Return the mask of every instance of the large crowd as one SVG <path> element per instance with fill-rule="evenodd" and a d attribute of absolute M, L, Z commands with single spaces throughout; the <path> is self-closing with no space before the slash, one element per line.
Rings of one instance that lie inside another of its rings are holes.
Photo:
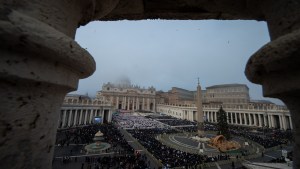
<path fill-rule="evenodd" d="M 196 122 L 192 122 L 187 120 L 177 119 L 160 119 L 157 121 L 159 121 L 170 126 L 195 126 L 196 124 Z"/>
<path fill-rule="evenodd" d="M 188 168 L 193 167 L 193 168 L 200 164 L 210 162 L 215 162 L 221 160 L 228 160 L 230 156 L 226 155 L 222 155 L 207 157 L 209 156 L 203 155 L 193 154 L 178 150 L 174 149 L 162 144 L 162 143 L 155 139 L 155 136 L 159 134 L 165 134 L 176 133 L 177 131 L 178 130 L 170 129 L 141 129 L 139 130 L 136 129 L 132 130 L 128 130 L 128 132 L 132 134 L 132 136 L 136 138 L 144 147 L 160 161 L 161 161 L 163 165 L 171 168 L 174 167 L 183 167 Z"/>
<path fill-rule="evenodd" d="M 165 126 L 164 124 L 160 122 L 150 118 L 147 118 L 144 116 L 121 113 L 117 115 L 115 115 L 113 116 L 113 120 L 116 125 L 121 128 L 128 129 L 136 129 L 155 128 L 165 128 Z"/>
<path fill-rule="evenodd" d="M 168 134 L 180 132 L 180 131 L 193 132 L 197 131 L 197 123 L 168 116 L 158 116 L 148 115 L 144 116 L 137 114 L 125 113 L 121 113 L 113 116 L 113 124 L 108 124 L 94 125 L 64 130 L 60 130 L 57 134 L 56 145 L 63 147 L 73 144 L 77 145 L 82 144 L 86 145 L 94 142 L 93 139 L 95 134 L 100 130 L 104 135 L 104 142 L 111 144 L 111 148 L 107 151 L 112 152 L 117 152 L 117 155 L 113 156 L 107 156 L 101 157 L 97 156 L 85 157 L 85 159 L 79 163 L 82 169 L 90 168 L 97 169 L 102 167 L 113 168 L 148 168 L 150 164 L 146 156 L 136 154 L 133 148 L 128 143 L 120 132 L 119 128 L 125 128 L 134 137 L 156 158 L 165 166 L 170 167 L 175 167 L 184 166 L 185 168 L 194 167 L 202 163 L 213 162 L 221 160 L 228 160 L 229 156 L 225 155 L 211 156 L 192 154 L 171 148 L 156 140 L 155 137 L 160 134 Z M 285 144 L 293 140 L 293 136 L 291 131 L 283 131 L 271 129 L 260 129 L 254 130 L 248 127 L 236 126 L 229 125 L 229 130 L 231 134 L 239 137 L 243 137 L 253 141 L 261 145 L 266 148 L 268 148 Z M 218 131 L 216 124 L 208 123 L 204 123 L 204 131 Z M 73 159 L 67 156 L 62 159 L 63 163 L 71 161 L 77 162 L 77 158 Z M 84 149 L 82 149 L 81 154 L 85 154 Z M 279 158 L 274 161 L 283 161 Z"/>
<path fill-rule="evenodd" d="M 88 169 L 99 169 L 104 167 L 107 168 L 134 168 L 138 169 L 138 168 L 142 169 L 147 168 L 149 164 L 146 162 L 147 160 L 145 156 L 135 154 L 134 150 L 128 143 L 118 129 L 111 124 L 103 124 L 101 125 L 97 125 L 87 126 L 80 128 L 76 128 L 67 130 L 59 131 L 57 137 L 56 144 L 61 147 L 68 146 L 71 144 L 88 144 L 94 142 L 93 140 L 95 133 L 100 130 L 103 134 L 104 142 L 111 144 L 111 150 L 117 152 L 113 157 L 109 156 L 99 157 L 100 156 L 90 157 L 85 157 L 85 161 L 81 161 L 81 168 Z M 65 163 L 72 161 L 76 162 L 81 160 L 77 160 L 77 157 L 73 158 L 73 159 L 67 156 L 62 158 L 62 162 Z M 82 149 L 82 153 L 84 153 L 84 149 Z"/>
<path fill-rule="evenodd" d="M 230 126 L 230 133 L 234 135 L 243 137 L 253 141 L 261 145 L 265 148 L 269 148 L 282 145 L 282 144 L 286 144 L 294 139 L 293 138 L 292 132 L 288 131 L 283 131 L 272 129 L 274 130 L 268 130 L 267 132 L 263 133 L 261 133 L 256 130 L 250 129 L 252 128 L 237 126 Z"/>

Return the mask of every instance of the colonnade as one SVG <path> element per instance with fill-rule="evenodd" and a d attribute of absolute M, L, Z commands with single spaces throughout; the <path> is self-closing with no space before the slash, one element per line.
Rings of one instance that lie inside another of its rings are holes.
<path fill-rule="evenodd" d="M 61 110 L 58 124 L 58 128 L 63 128 L 81 125 L 86 125 L 95 123 L 94 122 L 94 117 L 102 117 L 102 122 L 107 121 L 107 122 L 111 122 L 112 117 L 112 113 L 111 109 L 104 109 L 100 107 L 63 107 Z"/>
<path fill-rule="evenodd" d="M 236 125 L 240 125 L 252 127 L 260 127 L 279 128 L 283 130 L 293 129 L 291 114 L 286 110 L 282 110 L 270 109 L 263 113 L 260 109 L 250 109 L 246 108 L 244 109 L 238 108 L 234 109 L 234 108 L 229 109 L 223 108 L 225 111 L 227 116 L 227 120 L 228 124 Z M 157 111 L 174 117 L 188 120 L 192 121 L 196 121 L 197 108 L 195 107 L 177 106 L 173 105 L 157 104 Z M 218 121 L 218 107 L 213 108 L 203 107 L 204 121 L 215 123 L 219 122 Z"/>
<path fill-rule="evenodd" d="M 289 129 L 293 129 L 293 128 L 291 116 L 289 113 L 288 115 L 279 113 L 268 113 L 248 112 L 226 112 L 227 117 L 227 121 L 229 124 L 236 125 L 256 126 L 259 127 L 279 128 L 284 130 Z M 218 112 L 216 111 L 204 111 L 204 117 L 207 122 L 217 123 L 218 121 Z"/>

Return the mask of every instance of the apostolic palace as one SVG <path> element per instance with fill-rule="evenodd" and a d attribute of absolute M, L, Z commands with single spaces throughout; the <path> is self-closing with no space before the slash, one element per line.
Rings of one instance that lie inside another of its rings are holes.
<path fill-rule="evenodd" d="M 59 122 L 59 128 L 64 128 L 74 126 L 92 124 L 95 117 L 99 117 L 104 122 L 111 122 L 113 112 L 154 112 L 192 121 L 196 121 L 197 108 L 195 104 L 196 98 L 196 91 L 191 91 L 175 87 L 167 92 L 157 91 L 154 87 L 144 88 L 136 85 L 132 85 L 129 80 L 118 84 L 108 83 L 103 84 L 101 91 L 98 91 L 95 98 L 91 98 L 87 96 L 70 94 L 66 96 L 62 107 Z M 228 124 L 255 127 L 264 127 L 282 129 L 282 130 L 293 129 L 292 124 L 291 115 L 289 111 L 285 106 L 277 105 L 269 101 L 263 100 L 251 100 L 249 96 L 249 88 L 244 84 L 223 84 L 206 87 L 206 90 L 201 90 L 202 102 L 203 107 L 204 121 L 215 123 L 217 122 L 217 113 L 221 105 L 226 112 Z"/>

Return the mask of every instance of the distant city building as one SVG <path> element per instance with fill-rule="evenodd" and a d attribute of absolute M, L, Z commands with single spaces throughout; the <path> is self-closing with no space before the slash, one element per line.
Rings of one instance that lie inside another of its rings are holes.
<path fill-rule="evenodd" d="M 279 128 L 284 130 L 293 128 L 292 124 L 291 115 L 288 109 L 284 106 L 280 106 L 265 100 L 250 100 L 249 93 L 249 88 L 243 84 L 225 84 L 221 85 L 216 85 L 208 87 L 204 90 L 201 91 L 202 95 L 203 112 L 204 116 L 204 121 L 215 123 L 217 122 L 218 111 L 221 105 L 227 113 L 228 123 L 234 125 L 240 125 L 254 127 L 260 127 Z M 193 121 L 197 120 L 197 108 L 195 103 L 196 97 L 192 101 L 192 93 L 196 96 L 195 92 L 173 87 L 172 89 L 164 94 L 160 93 L 161 96 L 167 97 L 164 103 L 159 102 L 157 106 L 157 111 L 169 115 L 179 118 Z"/>
<path fill-rule="evenodd" d="M 172 87 L 172 89 L 168 91 L 168 98 L 169 104 L 191 104 L 195 103 L 195 91 L 191 91 L 184 89 L 176 87 Z"/>
<path fill-rule="evenodd" d="M 244 84 L 225 84 L 223 85 L 216 85 L 208 87 L 206 89 L 205 93 L 203 93 L 203 102 L 206 103 L 216 102 L 221 103 L 224 105 L 237 105 L 248 104 L 250 100 L 249 93 L 249 88 Z"/>
<path fill-rule="evenodd" d="M 108 83 L 102 85 L 102 90 L 97 92 L 96 99 L 101 100 L 109 101 L 115 109 L 123 110 L 136 111 L 138 110 L 149 111 L 155 112 L 156 100 L 156 91 L 154 87 L 150 87 L 146 89 L 140 87 L 136 85 L 131 85 L 130 82 L 124 83 L 115 84 L 108 82 Z"/>
<path fill-rule="evenodd" d="M 224 84 L 222 85 L 216 85 L 208 87 L 204 90 L 201 91 L 202 95 L 202 100 L 203 104 L 213 104 L 234 105 L 247 105 L 250 101 L 249 92 L 249 88 L 244 84 Z M 168 104 L 181 105 L 193 105 L 195 104 L 196 96 L 196 91 L 191 91 L 184 89 L 176 87 L 172 87 L 172 89 L 167 92 L 164 93 L 166 94 L 161 94 L 161 97 L 165 97 L 164 101 Z"/>

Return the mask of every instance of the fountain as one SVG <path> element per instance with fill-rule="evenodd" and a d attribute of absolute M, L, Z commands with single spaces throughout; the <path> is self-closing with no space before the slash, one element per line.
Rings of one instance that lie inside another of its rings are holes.
<path fill-rule="evenodd" d="M 87 153 L 94 153 L 98 154 L 101 153 L 106 150 L 110 148 L 111 146 L 110 144 L 103 142 L 101 142 L 105 139 L 103 138 L 103 134 L 100 130 L 94 135 L 96 136 L 92 139 L 96 142 L 85 146 L 85 151 L 86 149 Z"/>

